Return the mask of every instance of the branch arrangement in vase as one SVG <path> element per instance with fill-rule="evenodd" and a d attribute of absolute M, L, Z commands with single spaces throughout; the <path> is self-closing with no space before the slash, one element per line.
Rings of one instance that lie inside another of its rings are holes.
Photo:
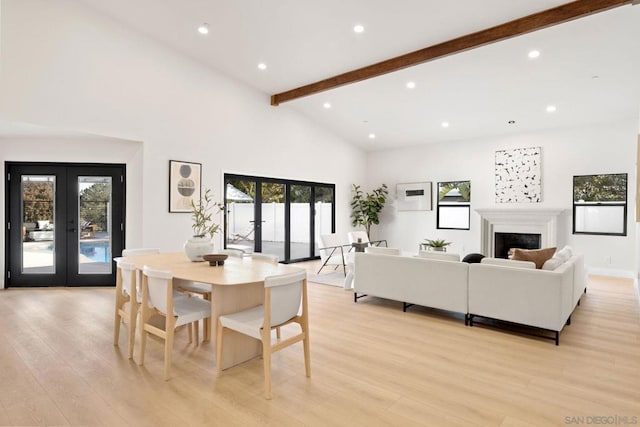
<path fill-rule="evenodd" d="M 204 188 L 204 193 L 201 199 L 197 201 L 191 201 L 191 205 L 192 209 L 191 213 L 193 234 L 194 237 L 204 237 L 208 235 L 211 239 L 219 231 L 220 227 L 213 219 L 213 215 L 217 215 L 222 211 L 224 207 L 222 203 L 213 201 L 213 197 L 212 190 L 208 188 Z"/>

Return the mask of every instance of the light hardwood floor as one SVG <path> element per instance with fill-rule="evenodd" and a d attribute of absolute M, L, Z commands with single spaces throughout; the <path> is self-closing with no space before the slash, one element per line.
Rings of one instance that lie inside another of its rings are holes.
<path fill-rule="evenodd" d="M 596 416 L 636 417 L 640 425 L 640 314 L 637 292 L 630 280 L 590 277 L 588 292 L 562 334 L 559 348 L 550 341 L 484 327 L 465 327 L 462 317 L 415 306 L 403 314 L 400 303 L 370 297 L 353 304 L 352 293 L 337 287 L 309 283 L 312 378 L 305 378 L 302 346 L 293 346 L 273 355 L 273 401 L 263 399 L 262 363 L 258 358 L 226 371 L 216 379 L 213 344 L 188 345 L 186 330 L 179 330 L 174 349 L 172 377 L 167 383 L 162 380 L 162 344 L 150 340 L 144 368 L 127 359 L 126 333 L 121 333 L 120 348 L 112 345 L 114 290 L 110 288 L 11 289 L 0 292 L 0 425 L 213 426 L 250 426 L 254 425 L 299 426 L 536 426 L 578 424 Z"/>

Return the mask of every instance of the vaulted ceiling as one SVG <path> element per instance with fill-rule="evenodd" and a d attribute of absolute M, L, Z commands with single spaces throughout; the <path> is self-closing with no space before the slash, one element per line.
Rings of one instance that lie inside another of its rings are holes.
<path fill-rule="evenodd" d="M 349 141 L 368 150 L 468 139 L 487 136 L 608 122 L 638 115 L 640 104 L 640 6 L 623 5 L 614 9 L 367 80 L 291 101 L 272 108 L 296 110 Z M 271 95 L 291 89 L 564 4 L 567 0 L 514 1 L 510 0 L 463 0 L 452 2 L 429 0 L 325 0 L 321 1 L 279 0 L 275 1 L 255 0 L 77 0 L 148 36 L 264 93 L 267 106 Z M 208 23 L 209 34 L 198 34 L 197 26 Z M 539 57 L 532 59 L 527 55 L 533 50 L 539 51 Z M 361 24 L 365 30 L 357 34 L 353 28 Z M 547 106 L 555 106 L 555 112 L 547 112 Z M 260 62 L 267 66 L 263 71 L 257 67 Z M 416 86 L 411 89 L 406 86 L 410 81 Z"/>

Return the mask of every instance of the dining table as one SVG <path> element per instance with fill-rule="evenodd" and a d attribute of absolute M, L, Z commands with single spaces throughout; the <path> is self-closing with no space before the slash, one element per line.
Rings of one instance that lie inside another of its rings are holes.
<path fill-rule="evenodd" d="M 269 276 L 292 273 L 300 270 L 300 268 L 283 264 L 275 264 L 263 260 L 253 259 L 249 256 L 236 257 L 231 255 L 225 260 L 223 265 L 213 266 L 206 262 L 192 262 L 183 252 L 173 253 L 148 254 L 123 257 L 123 261 L 134 264 L 138 270 L 142 270 L 144 266 L 171 271 L 175 279 L 179 279 L 212 285 L 212 337 L 211 342 L 215 353 L 217 321 L 218 316 L 237 312 L 263 304 L 264 300 L 264 279 Z M 225 369 L 251 359 L 261 354 L 261 345 L 260 341 L 233 331 L 225 331 L 223 358 L 224 363 L 221 369 Z"/>

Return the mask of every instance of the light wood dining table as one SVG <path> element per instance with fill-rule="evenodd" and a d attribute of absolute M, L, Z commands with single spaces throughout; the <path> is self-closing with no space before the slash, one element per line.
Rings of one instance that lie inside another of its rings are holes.
<path fill-rule="evenodd" d="M 283 264 L 274 264 L 261 260 L 255 260 L 250 257 L 228 257 L 225 261 L 223 266 L 210 266 L 208 262 L 191 262 L 184 253 L 161 253 L 123 257 L 123 261 L 134 264 L 141 271 L 145 265 L 150 267 L 172 271 L 174 278 L 203 283 L 212 284 L 212 336 L 211 343 L 215 346 L 216 323 L 219 316 L 236 312 L 262 304 L 264 299 L 264 279 L 268 276 L 291 273 L 301 269 Z M 233 331 L 225 332 L 225 342 L 223 358 L 224 364 L 221 368 L 225 369 L 258 356 L 261 352 L 261 345 L 259 341 Z"/>

